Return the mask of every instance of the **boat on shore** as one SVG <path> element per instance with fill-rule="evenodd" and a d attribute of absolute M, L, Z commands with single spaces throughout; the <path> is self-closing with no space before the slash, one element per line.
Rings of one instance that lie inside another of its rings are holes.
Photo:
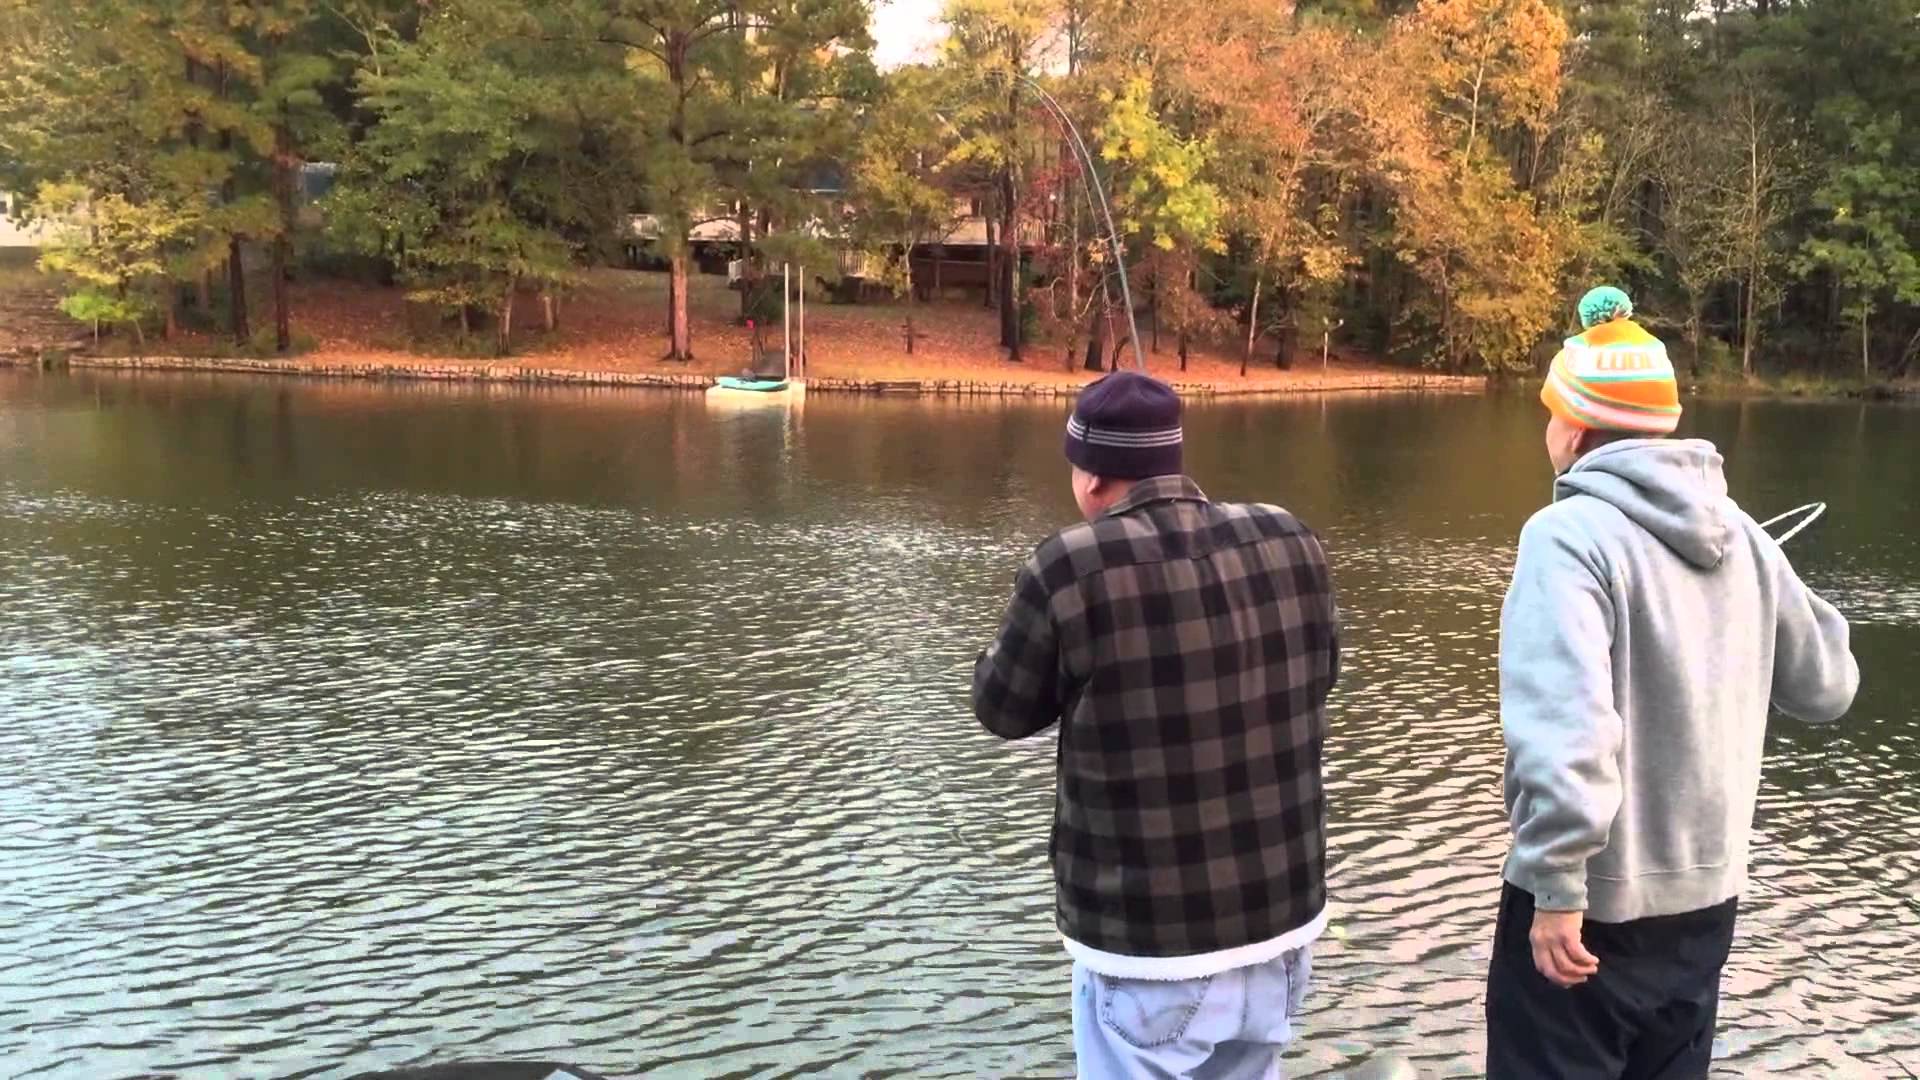
<path fill-rule="evenodd" d="M 789 268 L 783 268 L 782 327 L 781 354 L 777 365 L 768 365 L 754 321 L 749 319 L 746 326 L 753 332 L 753 366 L 738 376 L 720 376 L 706 392 L 709 403 L 750 405 L 794 402 L 804 397 L 805 383 L 794 375 L 796 343 L 800 356 L 804 357 L 805 324 L 804 285 L 802 286 L 798 343 L 794 340 L 789 302 L 792 294 L 792 282 Z"/>
<path fill-rule="evenodd" d="M 748 377 L 722 376 L 706 391 L 710 400 L 737 401 L 748 404 L 761 400 L 770 401 L 790 400 L 805 395 L 805 384 L 801 380 L 784 377 Z"/>

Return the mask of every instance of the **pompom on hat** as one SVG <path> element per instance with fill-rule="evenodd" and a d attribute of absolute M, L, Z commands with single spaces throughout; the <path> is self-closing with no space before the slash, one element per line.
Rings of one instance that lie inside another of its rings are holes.
<path fill-rule="evenodd" d="M 1087 386 L 1079 395 L 1067 425 L 1064 453 L 1070 463 L 1090 474 L 1112 479 L 1135 479 L 1183 473 L 1181 400 L 1171 386 L 1140 372 L 1125 370 L 1111 373 Z"/>
<path fill-rule="evenodd" d="M 1631 300 L 1618 288 L 1604 287 L 1590 291 L 1580 302 L 1579 313 L 1586 332 L 1566 340 L 1551 366 L 1540 396 L 1548 410 L 1564 421 L 1591 430 L 1624 432 L 1657 436 L 1674 432 L 1682 415 L 1675 372 L 1662 342 L 1623 315 L 1632 312 Z"/>
<path fill-rule="evenodd" d="M 1623 290 L 1612 286 L 1601 286 L 1588 291 L 1579 301 L 1577 312 L 1583 329 L 1590 329 L 1597 325 L 1619 318 L 1630 316 L 1633 311 L 1631 299 Z"/>

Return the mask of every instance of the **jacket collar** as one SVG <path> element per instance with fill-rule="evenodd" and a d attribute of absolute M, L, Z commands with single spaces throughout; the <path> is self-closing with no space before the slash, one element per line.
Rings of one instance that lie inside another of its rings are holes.
<path fill-rule="evenodd" d="M 1137 482 L 1125 497 L 1107 510 L 1102 516 L 1115 516 L 1127 513 L 1152 503 L 1168 501 L 1207 501 L 1207 497 L 1194 481 L 1184 475 L 1164 475 L 1144 479 Z"/>

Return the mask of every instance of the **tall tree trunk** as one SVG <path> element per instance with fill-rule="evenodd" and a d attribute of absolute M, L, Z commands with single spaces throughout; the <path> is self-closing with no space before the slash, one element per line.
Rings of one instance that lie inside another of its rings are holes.
<path fill-rule="evenodd" d="M 1757 297 L 1757 276 L 1750 265 L 1745 289 L 1742 336 L 1742 368 L 1743 378 L 1751 379 L 1753 373 L 1753 339 L 1756 322 L 1755 305 Z"/>
<path fill-rule="evenodd" d="M 673 214 L 665 215 L 682 234 L 669 239 L 670 267 L 668 324 L 670 341 L 668 359 L 683 362 L 692 360 L 688 308 L 690 237 L 687 233 L 691 216 L 683 204 Z M 679 147 L 683 160 L 691 160 L 693 150 L 687 122 L 687 106 L 693 83 L 688 66 L 688 54 L 694 42 L 692 34 L 679 31 L 662 33 L 665 65 L 673 95 L 668 123 L 668 138 Z"/>
<path fill-rule="evenodd" d="M 203 316 L 212 309 L 213 273 L 210 268 L 197 275 L 197 309 Z M 200 150 L 205 127 L 196 111 L 190 118 L 186 130 L 189 145 L 196 151 Z M 192 57 L 185 57 L 185 80 L 189 86 L 198 85 L 200 67 Z"/>
<path fill-rule="evenodd" d="M 543 322 L 543 330 L 548 333 L 553 333 L 557 328 L 558 312 L 558 299 L 552 286 L 548 285 L 542 289 L 541 298 Z"/>
<path fill-rule="evenodd" d="M 1870 360 L 1870 348 L 1869 323 L 1870 309 L 1863 305 L 1860 320 L 1862 368 L 1863 372 L 1863 381 L 1871 383 L 1872 379 Z"/>
<path fill-rule="evenodd" d="M 1098 372 L 1103 371 L 1107 325 L 1110 315 L 1103 305 L 1095 303 L 1089 339 L 1085 352 L 1083 365 L 1085 371 Z"/>
<path fill-rule="evenodd" d="M 688 318 L 689 254 L 684 244 L 679 246 L 671 258 L 670 283 L 670 348 L 669 359 L 684 362 L 691 361 L 690 327 Z"/>
<path fill-rule="evenodd" d="M 1290 289 L 1277 286 L 1272 298 L 1272 303 L 1278 316 L 1273 320 L 1276 324 L 1276 339 L 1275 366 L 1277 370 L 1291 370 L 1298 339 L 1297 326 L 1297 314 Z"/>
<path fill-rule="evenodd" d="M 1151 352 L 1156 355 L 1160 352 L 1160 271 L 1156 264 L 1151 277 L 1150 305 L 1151 337 Z"/>
<path fill-rule="evenodd" d="M 1240 373 L 1242 377 L 1246 377 L 1248 364 L 1253 353 L 1258 331 L 1258 318 L 1260 294 L 1263 283 L 1263 274 L 1257 273 L 1256 280 L 1249 307 L 1248 330 Z"/>
<path fill-rule="evenodd" d="M 1000 251 L 997 232 L 998 223 L 996 217 L 989 216 L 986 222 L 986 248 L 987 284 L 984 293 L 986 307 L 993 308 L 997 306 L 998 296 Z"/>
<path fill-rule="evenodd" d="M 1018 234 L 1018 209 L 1012 172 L 1009 168 L 1002 171 L 1001 184 L 1002 217 L 1001 238 L 1003 249 L 1001 274 L 1002 292 L 1001 319 L 1002 343 L 1008 350 L 1008 360 L 1021 363 L 1021 301 L 1018 287 L 1021 256 Z"/>
<path fill-rule="evenodd" d="M 1079 214 L 1070 212 L 1071 220 L 1069 226 L 1069 244 L 1067 252 L 1068 317 L 1079 309 L 1080 265 L 1082 256 L 1079 238 Z"/>
<path fill-rule="evenodd" d="M 275 152 L 272 166 L 274 191 L 279 217 L 279 227 L 273 243 L 271 263 L 276 350 L 283 354 L 291 350 L 290 308 L 289 285 L 292 233 L 296 223 L 295 188 L 297 160 L 294 156 L 289 132 L 282 126 L 275 129 Z"/>
<path fill-rule="evenodd" d="M 510 353 L 513 310 L 517 285 L 517 281 L 513 276 L 509 275 L 504 291 L 498 318 L 496 354 L 504 357 Z"/>
<path fill-rule="evenodd" d="M 246 345 L 251 337 L 244 277 L 244 264 L 242 252 L 242 237 L 237 234 L 229 234 L 227 265 L 229 292 L 229 332 L 237 344 Z M 224 100 L 228 81 L 228 75 L 225 62 L 221 61 L 215 67 L 215 96 Z M 222 184 L 221 195 L 223 203 L 231 205 L 236 197 L 235 183 L 230 174 Z M 232 130 L 225 130 L 220 133 L 219 148 L 224 153 L 231 151 L 233 142 Z"/>
<path fill-rule="evenodd" d="M 1692 352 L 1691 371 L 1696 377 L 1700 374 L 1702 367 L 1704 304 L 1702 296 L 1696 291 L 1688 291 L 1688 323 L 1687 332 Z"/>
<path fill-rule="evenodd" d="M 753 264 L 753 215 L 744 200 L 740 204 L 736 225 L 740 240 L 739 256 L 740 264 L 740 316 L 742 323 L 751 316 L 754 287 L 759 279 Z"/>
<path fill-rule="evenodd" d="M 1183 373 L 1188 370 L 1190 335 L 1187 319 L 1183 318 L 1179 334 L 1178 351 L 1180 362 L 1180 369 Z M 1190 265 L 1185 270 L 1183 275 L 1188 294 L 1183 303 L 1191 305 L 1197 301 L 1197 269 Z"/>
<path fill-rule="evenodd" d="M 246 344 L 251 337 L 246 291 L 242 244 L 242 237 L 230 234 L 227 263 L 230 312 L 229 327 L 231 335 L 237 344 Z"/>
<path fill-rule="evenodd" d="M 178 290 L 173 284 L 169 283 L 164 308 L 164 322 L 162 332 L 163 339 L 169 341 L 174 340 L 178 332 L 178 320 L 177 313 L 179 305 L 178 296 Z"/>

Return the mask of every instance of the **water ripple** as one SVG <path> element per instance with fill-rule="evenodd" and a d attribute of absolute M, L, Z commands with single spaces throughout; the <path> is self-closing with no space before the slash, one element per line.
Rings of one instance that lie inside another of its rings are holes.
<path fill-rule="evenodd" d="M 1065 508 L 1059 492 L 1009 477 L 1056 474 L 1053 413 L 811 405 L 804 421 L 708 420 L 695 399 L 370 397 L 350 408 L 299 393 L 258 439 L 300 438 L 290 462 L 353 459 L 351 476 L 295 468 L 193 481 L 196 411 L 243 408 L 247 383 L 222 383 L 175 400 L 114 399 L 100 420 L 49 385 L 1 399 L 0 570 L 0 860 L 10 884 L 0 896 L 0 1072 L 20 1077 L 313 1076 L 465 1056 L 559 1057 L 613 1073 L 720 1076 L 1046 1076 L 1068 1072 L 1067 964 L 1054 935 L 1045 851 L 1054 750 L 1046 740 L 1003 746 L 967 719 L 966 675 L 1020 558 Z M 1209 484 L 1287 497 L 1324 531 L 1337 564 L 1349 657 L 1328 751 L 1334 915 L 1294 1072 L 1330 1076 L 1379 1049 L 1400 1050 L 1436 1077 L 1477 1072 L 1482 987 L 1504 841 L 1493 639 L 1524 498 L 1489 507 L 1469 477 L 1449 504 L 1411 456 L 1300 477 L 1261 462 L 1300 461 L 1305 433 L 1196 409 L 1195 439 L 1257 440 Z M 1911 687 L 1874 694 L 1836 731 L 1780 726 L 1760 810 L 1753 881 L 1726 989 L 1722 1075 L 1891 1075 L 1920 1064 L 1920 985 L 1904 964 L 1915 936 L 1916 718 Z M 1809 576 L 1860 610 L 1863 658 L 1912 652 L 1914 567 L 1868 556 L 1811 558 Z M 1318 415 L 1341 448 L 1404 406 L 1385 398 Z M 888 450 L 934 417 L 951 464 Z M 473 435 L 474 415 L 527 434 L 524 461 Z M 707 469 L 659 481 L 619 447 L 645 439 L 653 469 Z M 155 460 L 160 490 L 130 490 L 123 477 Z M 360 447 L 411 439 L 409 453 L 369 458 Z M 579 479 L 612 459 L 635 471 Z"/>

